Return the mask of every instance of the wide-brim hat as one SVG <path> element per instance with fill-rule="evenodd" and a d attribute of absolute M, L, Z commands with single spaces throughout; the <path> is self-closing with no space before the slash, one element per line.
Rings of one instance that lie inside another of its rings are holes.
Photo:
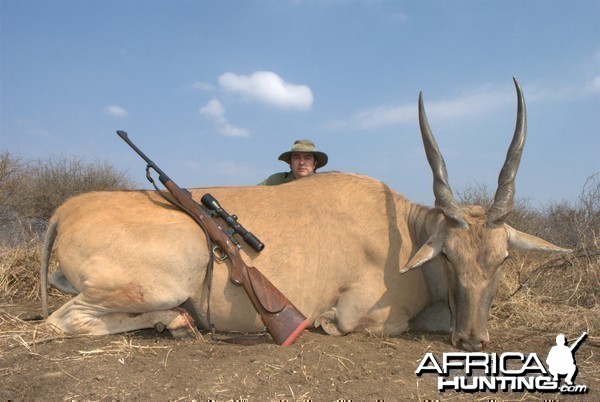
<path fill-rule="evenodd" d="M 328 161 L 328 156 L 323 152 L 317 151 L 315 146 L 313 142 L 309 140 L 296 140 L 293 145 L 290 151 L 285 152 L 280 155 L 278 159 L 287 163 L 290 164 L 291 158 L 292 153 L 296 153 L 300 152 L 313 154 L 313 155 L 317 162 L 316 164 L 316 168 L 322 167 L 326 165 Z"/>

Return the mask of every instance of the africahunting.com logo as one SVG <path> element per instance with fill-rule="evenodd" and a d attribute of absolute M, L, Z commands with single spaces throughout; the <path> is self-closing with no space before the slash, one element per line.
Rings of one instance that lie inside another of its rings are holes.
<path fill-rule="evenodd" d="M 490 354 L 479 352 L 459 352 L 443 353 L 441 361 L 438 361 L 432 353 L 426 353 L 414 374 L 418 376 L 428 373 L 436 373 L 438 377 L 438 391 L 452 390 L 466 392 L 493 392 L 504 391 L 521 392 L 528 391 L 551 392 L 560 392 L 564 394 L 580 394 L 588 392 L 587 385 L 578 385 L 574 384 L 577 368 L 574 356 L 577 349 L 587 336 L 585 332 L 569 346 L 564 335 L 560 333 L 556 338 L 556 345 L 551 348 L 546 358 L 546 367 L 535 353 L 525 354 L 518 352 L 494 353 Z M 561 380 L 564 376 L 564 382 L 561 386 Z"/>

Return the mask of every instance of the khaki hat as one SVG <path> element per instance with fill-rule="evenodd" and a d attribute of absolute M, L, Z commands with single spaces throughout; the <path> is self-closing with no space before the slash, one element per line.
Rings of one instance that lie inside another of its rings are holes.
<path fill-rule="evenodd" d="M 280 155 L 278 159 L 287 163 L 290 164 L 291 160 L 291 154 L 297 152 L 312 153 L 317 162 L 316 167 L 317 169 L 326 165 L 328 161 L 328 156 L 324 153 L 316 150 L 316 148 L 313 142 L 309 140 L 296 140 L 293 145 L 290 151 L 285 152 Z"/>

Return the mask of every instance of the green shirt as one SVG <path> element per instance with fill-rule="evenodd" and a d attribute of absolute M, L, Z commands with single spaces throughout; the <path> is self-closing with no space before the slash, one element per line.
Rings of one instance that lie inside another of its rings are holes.
<path fill-rule="evenodd" d="M 288 172 L 284 172 L 276 173 L 270 176 L 266 179 L 259 183 L 258 185 L 265 185 L 269 186 L 273 185 L 277 185 L 293 181 L 295 178 L 292 172 Z"/>

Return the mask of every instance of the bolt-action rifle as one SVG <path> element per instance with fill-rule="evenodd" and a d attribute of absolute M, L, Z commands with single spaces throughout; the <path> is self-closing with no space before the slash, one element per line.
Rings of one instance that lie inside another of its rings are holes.
<path fill-rule="evenodd" d="M 242 286 L 275 342 L 282 346 L 287 346 L 295 340 L 309 324 L 308 319 L 265 277 L 254 267 L 247 266 L 241 257 L 239 250 L 240 246 L 231 233 L 220 228 L 211 215 L 204 207 L 193 200 L 190 193 L 176 184 L 129 139 L 126 132 L 120 130 L 116 132 L 147 164 L 147 178 L 151 180 L 149 169 L 154 170 L 159 176 L 160 181 L 170 193 L 175 200 L 168 200 L 190 216 L 197 224 L 201 226 L 207 235 L 231 261 L 231 273 L 230 280 L 233 284 Z M 211 195 L 205 198 L 206 203 L 212 209 L 233 228 L 234 232 L 240 234 L 248 244 L 258 252 L 265 246 L 255 236 L 245 230 L 237 221 L 237 217 L 228 215 Z"/>

